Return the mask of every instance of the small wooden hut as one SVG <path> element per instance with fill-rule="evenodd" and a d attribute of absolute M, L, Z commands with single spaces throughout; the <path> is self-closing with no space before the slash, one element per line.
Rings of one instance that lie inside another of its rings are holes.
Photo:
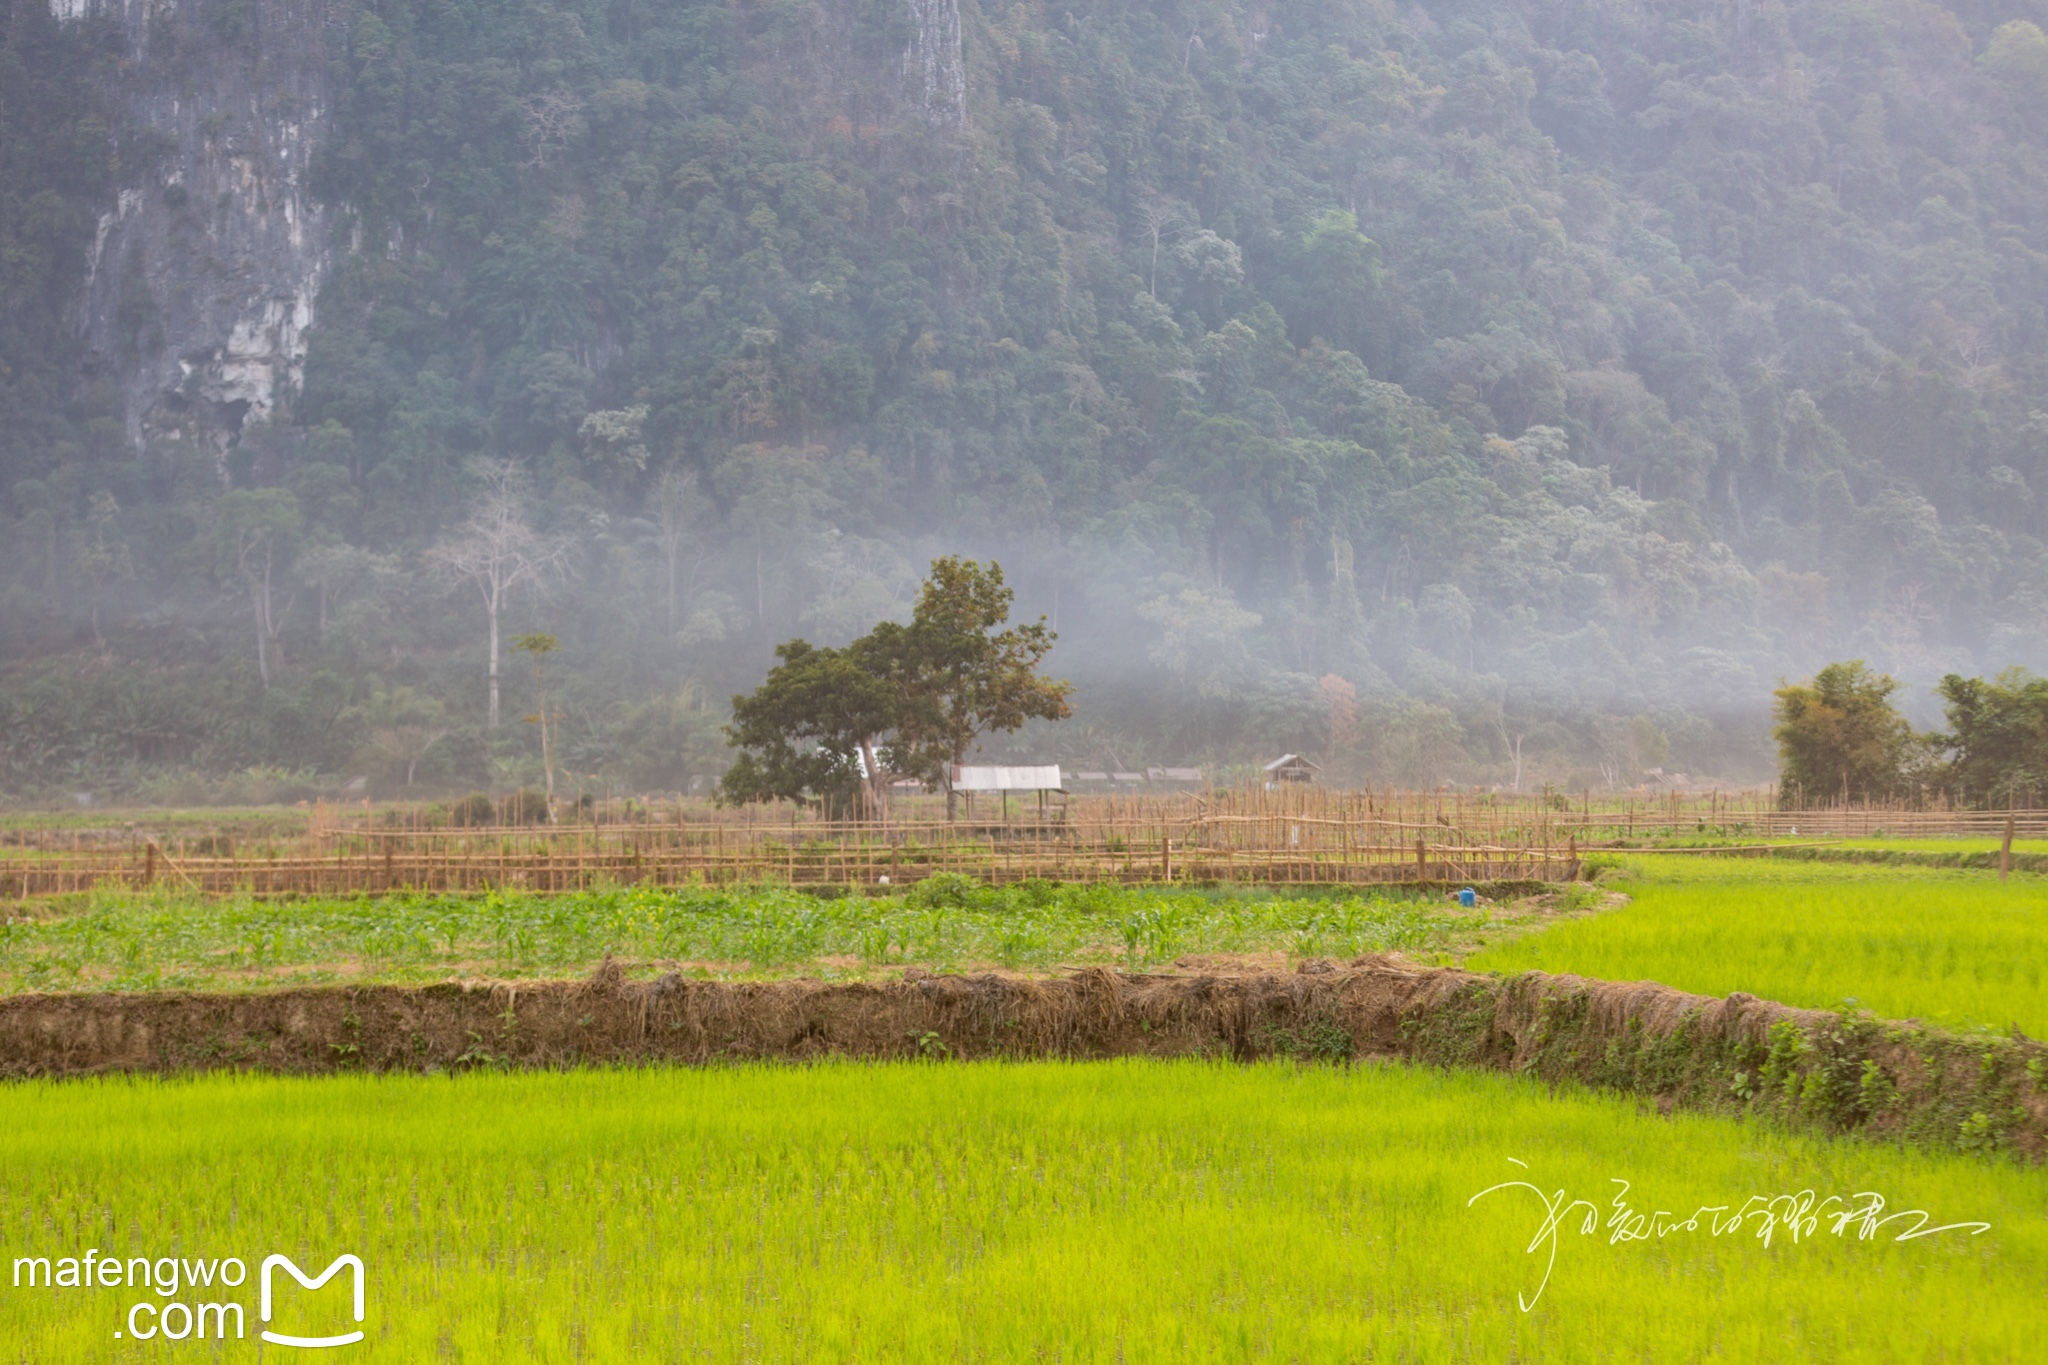
<path fill-rule="evenodd" d="M 1321 766 L 1297 754 L 1289 753 L 1264 765 L 1267 783 L 1311 783 L 1317 780 Z"/>

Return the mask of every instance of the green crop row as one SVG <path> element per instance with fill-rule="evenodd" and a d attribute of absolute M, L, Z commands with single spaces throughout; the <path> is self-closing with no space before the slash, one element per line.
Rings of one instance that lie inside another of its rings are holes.
<path fill-rule="evenodd" d="M 1644 1111 L 1628 1102 L 1514 1078 L 1394 1068 L 1137 1063 L 832 1066 L 319 1080 L 119 1081 L 9 1086 L 0 1138 L 0 1269 L 17 1257 L 240 1259 L 252 1273 L 240 1290 L 22 1289 L 0 1280 L 0 1335 L 11 1359 L 158 1360 L 167 1344 L 115 1338 L 131 1322 L 179 1321 L 164 1303 L 239 1300 L 255 1346 L 259 1260 L 280 1251 L 312 1274 L 346 1251 L 367 1270 L 361 1360 L 1022 1361 L 1543 1360 L 2016 1361 L 2039 1351 L 2039 1289 L 2048 1278 L 2048 1183 L 2016 1166 L 1796 1137 L 1747 1123 Z M 352 1330 L 344 1284 L 310 1294 L 280 1280 L 272 1328 L 303 1333 Z M 1966 1228 L 1900 1241 L 1916 1221 L 1837 1223 L 1859 1193 Z M 1505 1180 L 1587 1201 L 1543 1239 L 1538 1197 Z"/>
<path fill-rule="evenodd" d="M 1439 951 L 1459 920 L 1448 907 L 1408 899 L 1276 895 L 1034 883 L 993 888 L 941 875 L 894 896 L 825 898 L 781 888 L 627 888 L 569 893 L 410 894 L 296 901 L 109 891 L 78 897 L 49 914 L 0 920 L 0 993 L 33 990 L 211 988 L 341 980 L 418 981 L 472 975 L 559 974 L 585 971 L 608 953 L 648 972 L 676 967 L 732 976 L 807 970 L 852 974 L 907 962 L 939 970 L 981 967 L 1033 970 L 1096 964 L 1143 968 L 1188 953 L 1282 952 L 1294 956 L 1348 957 L 1373 950 Z"/>

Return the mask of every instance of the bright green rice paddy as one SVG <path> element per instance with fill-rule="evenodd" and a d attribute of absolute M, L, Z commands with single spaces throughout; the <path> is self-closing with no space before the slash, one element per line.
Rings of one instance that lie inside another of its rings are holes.
<path fill-rule="evenodd" d="M 2012 1361 L 2036 1356 L 2048 1273 L 2048 1182 L 2027 1168 L 1792 1136 L 1489 1075 L 1121 1061 L 1097 1064 L 841 1066 L 296 1080 L 236 1078 L 11 1085 L 0 1099 L 0 1265 L 20 1255 L 241 1258 L 249 1339 L 226 1346 L 115 1340 L 142 1289 L 0 1289 L 0 1354 L 22 1362 L 254 1357 L 257 1265 L 275 1250 L 314 1272 L 346 1250 L 367 1264 L 366 1343 L 335 1356 L 384 1361 L 1242 1361 L 1465 1360 Z M 1541 1281 L 1544 1257 L 1524 1254 L 1541 1212 L 1526 1191 L 1467 1200 L 1495 1182 L 1521 1178 L 1608 1206 L 1625 1178 L 1631 1208 L 1677 1214 L 1789 1192 L 1882 1193 L 1891 1207 L 1992 1225 L 1904 1242 L 1833 1235 L 1825 1218 L 1809 1235 L 1691 1232 L 1620 1243 L 1565 1225 L 1549 1285 L 1531 1313 L 1516 1304 Z M 340 1285 L 278 1294 L 278 1331 L 347 1331 Z"/>
<path fill-rule="evenodd" d="M 1739 990 L 1795 1006 L 1835 1009 L 1847 1003 L 1888 1018 L 1915 1018 L 1956 1028 L 2020 1028 L 2037 1038 L 2048 1034 L 2048 879 L 2022 875 L 2002 884 L 1990 873 L 1777 860 L 1643 855 L 1620 860 L 1620 878 L 1605 883 L 1633 897 L 1624 908 L 1560 924 L 1483 950 L 1466 964 L 1482 970 L 1568 972 L 1609 980 L 1649 980 L 1712 996 Z"/>
<path fill-rule="evenodd" d="M 1846 849 L 1951 854 L 1997 853 L 2003 840 L 1996 837 L 1951 837 L 1901 838 L 1887 837 L 1843 839 L 1838 846 Z M 2017 838 L 2012 845 L 2014 853 L 2048 853 L 2048 840 Z"/>

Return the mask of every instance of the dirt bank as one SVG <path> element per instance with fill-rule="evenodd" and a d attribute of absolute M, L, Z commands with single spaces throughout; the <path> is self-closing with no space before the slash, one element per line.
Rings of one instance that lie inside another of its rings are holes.
<path fill-rule="evenodd" d="M 13 1078 L 234 1069 L 298 1073 L 856 1058 L 1209 1057 L 1248 1060 L 1279 1055 L 1332 1063 L 1372 1057 L 1513 1071 L 1643 1095 L 1664 1107 L 1773 1113 L 1805 1126 L 2041 1157 L 2048 1143 L 2048 1047 L 2024 1038 L 1959 1037 L 1912 1026 L 1787 1008 L 1740 994 L 1716 1000 L 1645 983 L 1608 983 L 1534 973 L 1502 979 L 1449 969 L 1414 969 L 1378 956 L 1342 967 L 1313 961 L 1294 973 L 1124 975 L 1097 969 L 1054 980 L 922 975 L 882 983 L 627 981 L 609 965 L 586 981 L 307 989 L 254 994 L 30 995 L 0 999 L 0 1075 Z"/>

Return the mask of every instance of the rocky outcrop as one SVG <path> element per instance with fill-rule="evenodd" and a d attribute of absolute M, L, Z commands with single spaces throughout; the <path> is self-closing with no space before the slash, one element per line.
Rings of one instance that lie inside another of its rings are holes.
<path fill-rule="evenodd" d="M 967 91 L 961 17 L 957 0 L 908 0 L 911 36 L 903 61 L 905 97 L 935 124 L 964 127 L 967 115 Z"/>
<path fill-rule="evenodd" d="M 47 0 L 60 21 L 112 20 L 128 50 L 118 88 L 109 92 L 111 123 L 129 128 L 119 195 L 99 217 L 75 317 L 96 366 L 118 392 L 129 440 L 139 449 L 168 436 L 195 443 L 209 453 L 223 482 L 243 428 L 273 419 L 299 387 L 319 288 L 336 251 L 333 217 L 308 191 L 310 160 L 333 128 L 332 60 L 342 52 L 348 0 Z M 907 0 L 909 35 L 900 57 L 900 97 L 933 125 L 957 130 L 967 126 L 967 77 L 958 0 Z M 819 72 L 820 91 L 843 84 Z"/>
<path fill-rule="evenodd" d="M 315 300 L 331 251 L 328 216 L 308 193 L 308 162 L 327 129 L 331 108 L 325 40 L 339 8 L 329 0 L 50 0 L 55 14 L 73 22 L 96 16 L 117 19 L 128 49 L 115 111 L 131 130 L 117 200 L 100 216 L 78 305 L 78 320 L 96 364 L 112 376 L 134 444 L 173 434 L 208 449 L 224 478 L 227 452 L 247 425 L 268 421 L 299 385 Z"/>

